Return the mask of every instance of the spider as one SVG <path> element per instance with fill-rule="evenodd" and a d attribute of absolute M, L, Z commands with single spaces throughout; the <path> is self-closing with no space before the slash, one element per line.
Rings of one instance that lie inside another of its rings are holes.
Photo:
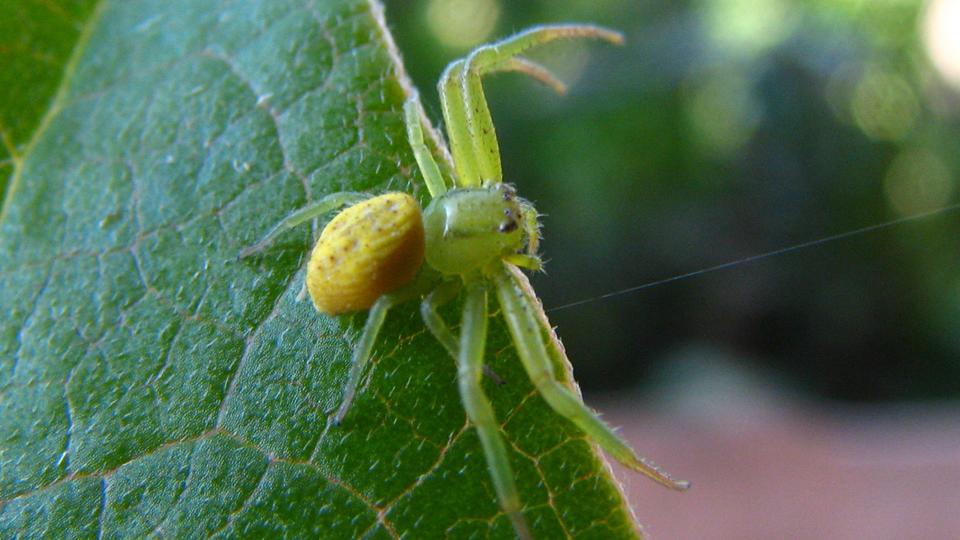
<path fill-rule="evenodd" d="M 480 78 L 495 71 L 516 71 L 532 77 L 562 93 L 565 87 L 548 70 L 519 55 L 531 47 L 562 38 L 595 38 L 619 45 L 623 38 L 618 32 L 591 25 L 551 25 L 532 28 L 493 44 L 482 46 L 448 66 L 437 84 L 453 160 L 454 178 L 445 179 L 424 142 L 419 105 L 415 94 L 403 106 L 408 138 L 432 200 L 423 212 L 410 194 L 395 192 L 370 198 L 363 194 L 346 192 L 329 195 L 297 211 L 275 226 L 262 240 L 240 252 L 242 258 L 261 251 L 285 231 L 342 206 L 348 206 L 326 225 L 310 255 L 305 285 L 317 310 L 330 316 L 369 309 L 369 315 L 355 349 L 342 403 L 332 419 L 339 425 L 348 412 L 388 310 L 399 303 L 419 298 L 424 324 L 458 364 L 458 388 L 466 414 L 479 436 L 499 503 L 520 538 L 530 538 L 507 453 L 494 412 L 481 386 L 488 320 L 488 291 L 494 290 L 523 367 L 545 402 L 623 464 L 670 488 L 681 490 L 689 487 L 636 455 L 632 449 L 557 378 L 549 355 L 558 348 L 538 300 L 519 269 L 540 270 L 538 213 L 530 203 L 518 197 L 513 187 L 503 183 L 498 144 Z M 464 295 L 460 333 L 457 337 L 438 313 L 438 308 L 460 295 Z"/>

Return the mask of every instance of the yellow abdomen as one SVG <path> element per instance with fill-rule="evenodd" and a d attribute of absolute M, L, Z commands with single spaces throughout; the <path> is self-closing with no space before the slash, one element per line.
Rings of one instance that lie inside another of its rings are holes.
<path fill-rule="evenodd" d="M 308 291 L 318 311 L 332 315 L 368 309 L 381 296 L 407 284 L 413 279 L 422 264 L 424 256 L 424 231 L 420 209 L 416 200 L 406 193 L 394 192 L 371 198 L 344 209 L 327 224 L 311 253 L 306 280 Z"/>

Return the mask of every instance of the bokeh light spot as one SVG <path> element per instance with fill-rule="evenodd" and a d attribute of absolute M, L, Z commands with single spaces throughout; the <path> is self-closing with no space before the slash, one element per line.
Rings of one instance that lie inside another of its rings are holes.
<path fill-rule="evenodd" d="M 896 74 L 874 67 L 866 69 L 856 86 L 852 98 L 852 106 L 853 118 L 860 129 L 869 137 L 876 140 L 896 141 L 901 139 L 914 127 L 919 111 L 919 105 L 912 88 L 903 78 Z"/>
<path fill-rule="evenodd" d="M 926 52 L 932 63 L 944 79 L 960 89 L 960 0 L 934 0 L 928 4 L 923 19 L 921 32 Z"/>
<path fill-rule="evenodd" d="M 783 0 L 710 0 L 703 3 L 702 10 L 704 21 L 710 35 L 715 42 L 738 52 L 751 53 L 758 53 L 781 42 L 790 35 L 796 25 L 795 10 L 791 5 Z"/>
<path fill-rule="evenodd" d="M 428 26 L 440 42 L 449 47 L 456 48 L 465 48 L 473 46 L 487 39 L 494 29 L 500 14 L 500 3 L 496 0 L 431 0 L 428 5 L 426 14 Z"/>
<path fill-rule="evenodd" d="M 884 183 L 885 193 L 890 204 L 898 214 L 906 216 L 937 209 L 947 204 L 956 188 L 947 166 L 936 154 L 926 149 L 913 149 L 901 153 L 893 162 L 888 170 Z"/>
<path fill-rule="evenodd" d="M 718 157 L 730 157 L 735 155 L 749 139 L 758 120 L 761 107 L 753 97 L 750 86 L 750 82 L 746 77 L 735 74 L 722 74 L 710 78 L 696 89 L 687 106 L 687 116 L 696 142 L 706 151 Z"/>

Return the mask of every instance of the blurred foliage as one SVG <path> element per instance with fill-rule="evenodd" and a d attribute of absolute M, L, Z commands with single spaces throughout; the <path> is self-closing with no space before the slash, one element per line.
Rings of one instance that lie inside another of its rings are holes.
<path fill-rule="evenodd" d="M 505 174 L 543 213 L 548 274 L 533 280 L 547 308 L 953 204 L 960 167 L 960 99 L 924 49 L 938 36 L 923 35 L 925 6 L 919 2 L 858 0 L 789 2 L 783 0 L 506 2 L 502 0 L 388 0 L 387 15 L 414 80 L 426 93 L 445 64 L 479 42 L 492 40 L 534 23 L 586 20 L 624 30 L 628 39 L 624 50 L 588 44 L 557 44 L 542 59 L 574 85 L 564 100 L 515 76 L 494 77 L 486 86 L 502 147 Z M 843 400 L 866 401 L 960 397 L 960 248 L 960 212 L 949 213 L 609 299 L 551 312 L 586 390 L 641 384 L 691 347 L 729 356 L 816 395 Z M 424 96 L 433 119 L 440 120 L 435 92 Z"/>

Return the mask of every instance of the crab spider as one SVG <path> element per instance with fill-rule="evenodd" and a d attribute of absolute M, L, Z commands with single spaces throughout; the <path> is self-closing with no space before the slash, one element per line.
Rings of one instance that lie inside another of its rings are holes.
<path fill-rule="evenodd" d="M 542 264 L 537 255 L 539 228 L 536 210 L 509 185 L 503 183 L 498 143 L 481 84 L 482 75 L 497 71 L 519 71 L 563 93 L 565 87 L 548 70 L 518 55 L 529 48 L 560 38 L 595 38 L 620 45 L 623 37 L 617 32 L 590 25 L 557 25 L 532 28 L 497 43 L 481 47 L 447 67 L 438 85 L 453 161 L 454 177 L 445 179 L 424 141 L 416 96 L 409 99 L 404 108 L 408 139 L 432 200 L 424 210 L 406 193 L 390 193 L 370 198 L 358 193 L 334 193 L 290 215 L 259 242 L 240 253 L 243 257 L 261 251 L 282 232 L 342 206 L 348 206 L 325 227 L 310 256 L 305 285 L 318 311 L 332 315 L 369 309 L 368 318 L 354 352 L 342 403 L 332 418 L 337 425 L 346 417 L 388 310 L 399 303 L 420 298 L 423 323 L 457 363 L 459 391 L 467 416 L 479 435 L 499 503 L 521 538 L 530 538 L 503 438 L 492 408 L 481 387 L 487 331 L 489 290 L 494 290 L 523 367 L 545 402 L 623 464 L 670 488 L 682 490 L 688 487 L 641 458 L 556 377 L 548 349 L 557 345 L 544 337 L 552 334 L 536 298 L 517 267 L 538 271 Z M 456 336 L 440 316 L 437 309 L 459 295 L 464 294 L 460 334 Z"/>

